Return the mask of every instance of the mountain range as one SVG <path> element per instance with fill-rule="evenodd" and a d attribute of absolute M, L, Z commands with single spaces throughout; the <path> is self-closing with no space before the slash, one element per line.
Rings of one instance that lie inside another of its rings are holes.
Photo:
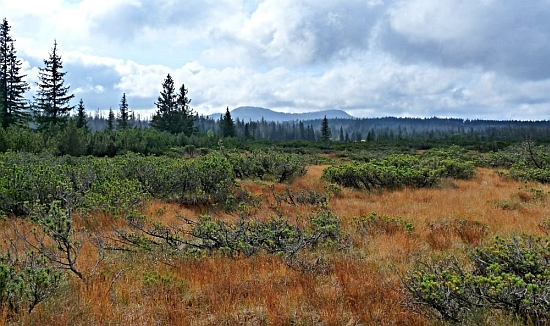
<path fill-rule="evenodd" d="M 266 121 L 273 121 L 277 122 L 303 120 L 301 121 L 322 119 L 326 116 L 329 119 L 351 119 L 356 118 L 341 110 L 327 110 L 314 112 L 298 113 L 283 113 L 260 107 L 245 106 L 236 108 L 230 112 L 233 120 L 238 119 L 245 122 L 252 121 L 259 121 L 263 119 Z M 207 117 L 217 120 L 225 113 L 219 113 L 215 114 L 212 114 Z"/>

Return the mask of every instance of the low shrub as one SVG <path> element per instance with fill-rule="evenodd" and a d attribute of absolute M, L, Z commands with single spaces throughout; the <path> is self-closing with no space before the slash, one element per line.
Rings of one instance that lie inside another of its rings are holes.
<path fill-rule="evenodd" d="M 404 187 L 423 188 L 436 186 L 444 179 L 448 178 L 459 179 L 468 179 L 474 176 L 474 163 L 470 161 L 463 161 L 446 157 L 417 155 L 392 155 L 380 160 L 374 160 L 364 163 L 350 163 L 337 166 L 330 166 L 323 171 L 323 179 L 342 186 L 371 191 L 378 191 L 384 189 L 396 190 Z"/>
<path fill-rule="evenodd" d="M 497 237 L 492 245 L 473 249 L 470 253 L 468 263 L 461 263 L 454 257 L 433 263 L 418 262 L 416 267 L 404 278 L 406 304 L 418 308 L 425 313 L 436 315 L 453 322 L 469 323 L 468 318 L 477 311 L 502 311 L 520 320 L 527 325 L 547 325 L 550 321 L 550 244 L 550 238 L 543 239 L 538 237 L 524 236 L 506 240 Z"/>

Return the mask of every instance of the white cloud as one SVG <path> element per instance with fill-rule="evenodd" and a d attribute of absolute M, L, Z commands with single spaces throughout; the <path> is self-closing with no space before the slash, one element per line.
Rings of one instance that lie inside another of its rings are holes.
<path fill-rule="evenodd" d="M 412 38 L 412 41 L 421 42 L 428 40 L 445 41 L 455 39 L 470 38 L 478 25 L 477 20 L 481 20 L 487 16 L 487 3 L 477 0 L 467 0 L 463 1 L 453 0 L 449 1 L 427 0 L 413 0 L 400 3 L 392 10 L 390 10 L 391 21 L 391 26 L 399 33 L 405 34 Z"/>
<path fill-rule="evenodd" d="M 163 79 L 171 70 L 167 67 L 159 65 L 143 66 L 131 61 L 129 61 L 124 65 L 116 67 L 116 71 L 121 75 L 121 80 L 116 86 L 117 89 L 125 92 L 128 96 L 145 98 L 150 97 L 158 96 L 158 85 L 161 85 Z"/>
<path fill-rule="evenodd" d="M 23 13 L 27 15 L 42 16 L 48 16 L 56 13 L 61 9 L 63 4 L 63 0 L 50 0 L 46 1 L 42 0 L 20 0 L 16 1 L 2 0 L 0 4 L 5 11 L 12 13 Z"/>

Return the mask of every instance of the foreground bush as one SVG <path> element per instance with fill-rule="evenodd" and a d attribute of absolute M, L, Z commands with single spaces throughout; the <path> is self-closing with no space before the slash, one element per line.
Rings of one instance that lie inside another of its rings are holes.
<path fill-rule="evenodd" d="M 127 220 L 133 231 L 117 230 L 118 238 L 126 246 L 117 249 L 132 250 L 140 249 L 155 252 L 171 252 L 177 255 L 192 256 L 202 256 L 212 254 L 220 254 L 231 257 L 244 256 L 250 256 L 260 253 L 274 254 L 283 257 L 287 263 L 294 266 L 299 253 L 305 250 L 321 247 L 326 248 L 344 248 L 347 244 L 347 239 L 341 229 L 339 218 L 324 206 L 304 219 L 303 223 L 292 223 L 285 217 L 273 217 L 267 220 L 243 217 L 234 222 L 227 222 L 207 215 L 199 217 L 197 220 L 181 217 L 182 224 L 168 226 L 141 216 L 131 216 Z M 300 262 L 301 268 L 308 268 L 306 263 Z"/>
<path fill-rule="evenodd" d="M 39 303 L 53 295 L 59 286 L 62 278 L 62 273 L 56 269 L 50 267 L 46 258 L 39 254 L 30 251 L 19 256 L 13 253 L 8 253 L 0 256 L 0 310 L 7 311 L 8 317 L 15 315 L 24 310 L 31 312 Z"/>
<path fill-rule="evenodd" d="M 502 311 L 522 321 L 527 325 L 548 325 L 550 321 L 550 238 L 543 239 L 526 236 L 505 240 L 498 237 L 491 246 L 475 249 L 470 254 L 470 262 L 462 265 L 455 257 L 435 263 L 421 263 L 403 280 L 407 291 L 406 302 L 426 313 L 433 313 L 449 321 L 469 324 L 471 317 L 483 312 Z"/>

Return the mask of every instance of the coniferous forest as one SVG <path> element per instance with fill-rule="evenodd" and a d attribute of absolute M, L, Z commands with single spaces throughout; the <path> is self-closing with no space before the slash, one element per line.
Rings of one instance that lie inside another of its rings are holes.
<path fill-rule="evenodd" d="M 402 118 L 390 117 L 279 122 L 233 120 L 228 106 L 218 120 L 199 115 L 192 107 L 192 85 L 177 85 L 169 73 L 163 81 L 152 117 L 142 118 L 124 92 L 107 114 L 87 112 L 85 99 L 76 99 L 64 79 L 63 60 L 56 41 L 39 71 L 37 91 L 31 100 L 9 23 L 5 18 L 0 29 L 0 267 L 0 325 L 105 325 L 120 324 L 143 325 L 443 325 L 550 325 L 550 121 L 499 121 L 438 118 Z"/>

